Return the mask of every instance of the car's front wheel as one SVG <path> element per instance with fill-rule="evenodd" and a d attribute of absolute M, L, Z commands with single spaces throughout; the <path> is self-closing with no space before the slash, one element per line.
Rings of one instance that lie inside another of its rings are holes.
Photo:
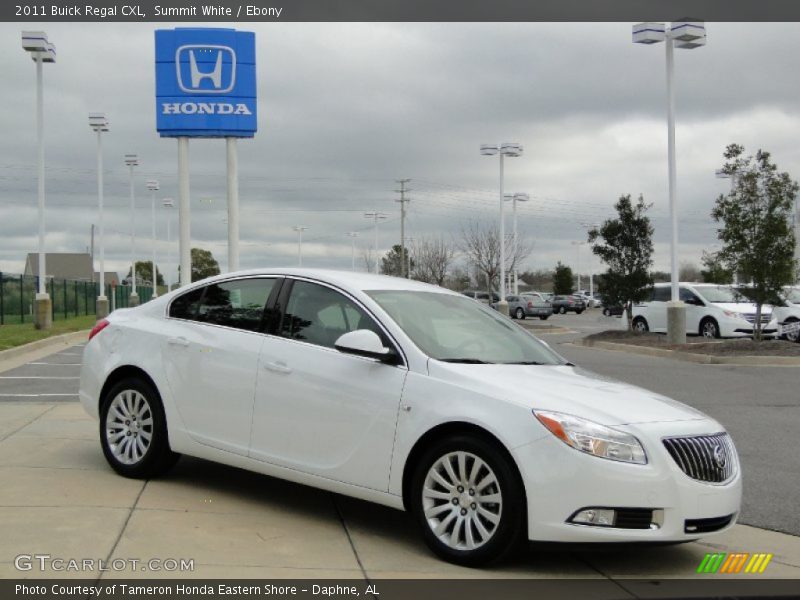
<path fill-rule="evenodd" d="M 106 460 L 115 471 L 124 476 L 134 478 L 149 478 L 157 476 L 165 472 L 174 465 L 179 456 L 171 451 L 168 441 L 165 416 L 159 395 L 149 383 L 141 379 L 131 378 L 119 382 L 113 386 L 102 400 L 100 415 L 100 434 L 102 449 Z"/>
<path fill-rule="evenodd" d="M 521 308 L 517 308 L 515 312 L 515 315 L 517 319 L 524 320 L 526 315 L 525 316 L 525 311 Z"/>
<path fill-rule="evenodd" d="M 525 495 L 521 480 L 510 458 L 493 443 L 480 437 L 457 435 L 442 440 L 429 449 L 416 466 L 411 488 L 411 509 L 421 526 L 426 543 L 440 557 L 451 562 L 467 566 L 476 566 L 500 559 L 510 554 L 526 534 L 525 520 Z"/>
<path fill-rule="evenodd" d="M 700 333 L 703 337 L 710 338 L 720 338 L 720 334 L 719 327 L 716 321 L 712 318 L 705 318 L 700 324 Z"/>
<path fill-rule="evenodd" d="M 544 314 L 546 315 L 541 315 L 539 316 L 540 320 L 546 320 L 548 319 L 550 315 L 548 314 Z"/>
<path fill-rule="evenodd" d="M 602 312 L 603 315 L 607 317 L 610 316 L 611 316 L 611 312 L 608 308 L 604 308 Z"/>
<path fill-rule="evenodd" d="M 559 313 L 562 314 L 566 314 L 567 310 L 566 307 L 562 306 L 559 309 Z"/>
<path fill-rule="evenodd" d="M 796 329 L 793 330 L 785 334 L 785 336 L 788 341 L 797 343 L 800 342 L 800 330 Z M 786 320 L 786 324 L 797 323 L 799 320 L 795 318 L 790 318 Z"/>
<path fill-rule="evenodd" d="M 649 331 L 649 327 L 647 321 L 642 317 L 637 317 L 633 319 L 632 326 L 633 330 L 640 333 L 644 333 Z"/>

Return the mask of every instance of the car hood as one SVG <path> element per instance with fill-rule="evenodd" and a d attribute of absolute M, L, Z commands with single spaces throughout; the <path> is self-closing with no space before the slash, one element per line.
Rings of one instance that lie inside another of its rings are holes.
<path fill-rule="evenodd" d="M 446 363 L 431 359 L 429 363 L 429 375 L 462 386 L 468 390 L 535 409 L 556 411 L 576 415 L 606 425 L 613 425 L 698 420 L 710 420 L 703 413 L 672 399 L 638 387 L 606 378 L 578 367 L 563 365 L 549 365 L 467 364 Z"/>

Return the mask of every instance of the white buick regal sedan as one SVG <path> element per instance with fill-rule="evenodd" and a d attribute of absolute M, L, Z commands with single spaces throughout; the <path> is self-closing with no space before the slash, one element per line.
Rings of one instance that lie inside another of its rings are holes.
<path fill-rule="evenodd" d="M 648 391 L 599 377 L 576 367 L 511 320 L 461 294 L 403 279 L 357 273 L 304 269 L 264 269 L 217 276 L 180 289 L 134 309 L 119 310 L 97 324 L 84 351 L 79 394 L 86 411 L 99 420 L 100 444 L 110 467 L 126 477 L 150 478 L 165 473 L 183 453 L 410 511 L 430 548 L 444 560 L 476 566 L 507 555 L 524 540 L 571 542 L 687 542 L 732 527 L 740 510 L 741 475 L 734 445 L 720 423 L 690 407 Z"/>

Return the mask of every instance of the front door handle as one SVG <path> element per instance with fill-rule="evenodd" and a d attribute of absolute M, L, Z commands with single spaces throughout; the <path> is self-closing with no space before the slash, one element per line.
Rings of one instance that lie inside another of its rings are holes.
<path fill-rule="evenodd" d="M 182 337 L 172 337 L 167 340 L 167 344 L 174 346 L 187 347 L 190 345 L 188 340 Z"/>
<path fill-rule="evenodd" d="M 289 367 L 283 362 L 276 361 L 276 362 L 264 362 L 264 368 L 268 370 L 283 374 L 288 374 L 292 373 L 293 369 Z"/>

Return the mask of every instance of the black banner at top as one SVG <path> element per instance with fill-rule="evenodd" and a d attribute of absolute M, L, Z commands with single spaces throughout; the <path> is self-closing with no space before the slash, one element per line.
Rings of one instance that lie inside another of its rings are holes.
<path fill-rule="evenodd" d="M 225 22 L 513 22 L 582 22 L 601 21 L 612 22 L 673 21 L 685 18 L 716 22 L 761 22 L 800 21 L 800 3 L 795 0 L 91 0 L 87 1 L 51 0 L 13 0 L 0 3 L 0 20 L 26 22 Z"/>

